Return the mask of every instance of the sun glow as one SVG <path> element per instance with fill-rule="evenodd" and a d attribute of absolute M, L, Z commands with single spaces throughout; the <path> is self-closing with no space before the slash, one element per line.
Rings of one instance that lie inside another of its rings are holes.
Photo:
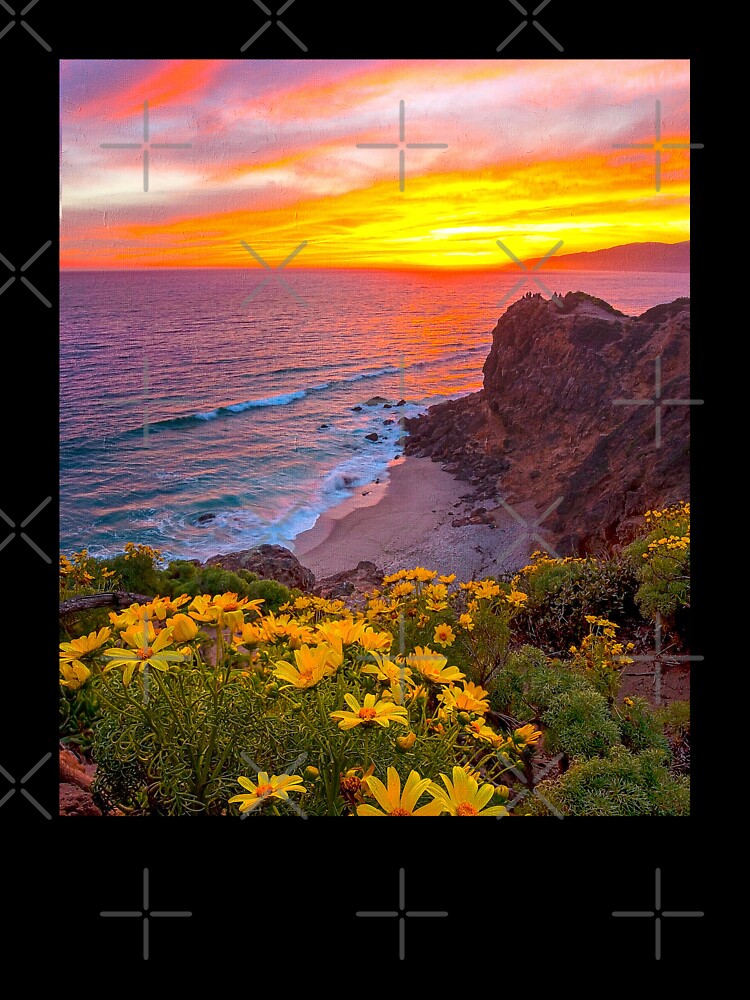
<path fill-rule="evenodd" d="M 119 64 L 113 78 L 94 62 L 63 63 L 63 210 L 61 256 L 63 268 L 247 268 L 246 241 L 273 266 L 304 240 L 308 245 L 291 267 L 487 269 L 512 266 L 495 241 L 501 238 L 521 259 L 542 256 L 560 239 L 566 254 L 633 242 L 678 242 L 689 238 L 689 152 L 675 149 L 663 154 L 661 191 L 656 193 L 654 153 L 613 148 L 618 142 L 652 142 L 654 84 L 658 80 L 664 114 L 663 142 L 688 142 L 689 80 L 685 62 L 472 63 L 279 63 L 187 62 Z M 142 191 L 142 151 L 101 149 L 101 142 L 139 141 L 145 100 L 149 101 L 152 142 L 190 142 L 190 149 L 154 149 L 149 193 Z M 404 191 L 399 191 L 399 149 L 358 149 L 361 142 L 398 142 L 400 98 L 405 99 L 405 142 L 446 141 L 447 149 L 404 149 Z"/>

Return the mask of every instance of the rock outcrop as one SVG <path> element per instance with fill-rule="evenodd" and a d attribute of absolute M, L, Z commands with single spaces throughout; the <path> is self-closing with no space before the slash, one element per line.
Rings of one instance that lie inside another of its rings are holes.
<path fill-rule="evenodd" d="M 253 572 L 261 578 L 274 580 L 290 588 L 297 588 L 304 592 L 310 592 L 315 584 L 314 574 L 302 565 L 290 550 L 280 545 L 265 544 L 253 548 L 210 557 L 204 565 L 211 566 L 218 566 L 231 571 L 242 569 Z"/>
<path fill-rule="evenodd" d="M 684 297 L 648 310 L 639 317 L 628 317 L 605 302 L 579 291 L 553 302 L 537 295 L 519 300 L 499 319 L 484 367 L 484 388 L 480 392 L 431 407 L 427 415 L 407 420 L 406 454 L 428 456 L 474 487 L 473 497 L 488 507 L 502 498 L 530 522 L 558 502 L 542 525 L 559 550 L 569 553 L 589 552 L 627 540 L 644 510 L 689 497 L 689 405 L 621 404 L 617 400 L 654 400 L 658 366 L 661 401 L 690 399 L 689 364 L 690 301 Z M 661 421 L 657 442 L 657 412 Z"/>
<path fill-rule="evenodd" d="M 383 573 L 373 562 L 362 560 L 355 568 L 318 580 L 314 590 L 314 594 L 330 599 L 343 599 L 347 605 L 354 606 L 364 602 L 364 594 L 382 585 Z"/>

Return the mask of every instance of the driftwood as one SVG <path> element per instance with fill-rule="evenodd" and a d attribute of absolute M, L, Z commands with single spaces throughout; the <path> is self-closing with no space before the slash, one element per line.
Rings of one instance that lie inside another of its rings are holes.
<path fill-rule="evenodd" d="M 143 604 L 149 602 L 154 598 L 144 595 L 120 591 L 113 591 L 88 596 L 74 597 L 60 603 L 59 610 L 59 617 L 103 607 L 112 607 L 118 609 L 129 606 L 134 603 Z"/>

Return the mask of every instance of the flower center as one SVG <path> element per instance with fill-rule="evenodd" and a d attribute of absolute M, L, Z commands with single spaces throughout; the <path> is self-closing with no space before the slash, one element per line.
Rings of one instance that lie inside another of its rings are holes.
<path fill-rule="evenodd" d="M 408 816 L 412 814 L 409 811 L 401 807 L 397 807 L 390 811 L 390 816 Z"/>
<path fill-rule="evenodd" d="M 359 710 L 358 714 L 359 718 L 367 721 L 371 720 L 376 717 L 377 714 L 375 709 L 370 707 L 364 707 Z"/>
<path fill-rule="evenodd" d="M 153 648 L 149 647 L 138 649 L 139 657 L 143 660 L 149 659 L 153 654 Z"/>
<path fill-rule="evenodd" d="M 238 606 L 237 603 L 229 602 L 224 607 L 224 611 L 229 612 L 237 610 Z"/>
<path fill-rule="evenodd" d="M 464 802 L 457 805 L 457 815 L 462 816 L 473 816 L 478 815 L 478 810 L 474 806 L 469 803 Z"/>
<path fill-rule="evenodd" d="M 273 788 L 272 784 L 265 784 L 257 786 L 255 793 L 256 797 L 260 798 L 265 796 L 273 792 Z"/>
<path fill-rule="evenodd" d="M 312 681 L 313 675 L 313 671 L 310 669 L 305 669 L 300 671 L 299 675 L 300 677 L 300 681 L 307 685 Z"/>

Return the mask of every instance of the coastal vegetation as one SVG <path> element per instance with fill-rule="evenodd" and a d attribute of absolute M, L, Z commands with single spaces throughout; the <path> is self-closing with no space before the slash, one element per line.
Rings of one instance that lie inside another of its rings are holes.
<path fill-rule="evenodd" d="M 85 550 L 60 559 L 60 600 L 121 590 L 145 595 L 125 608 L 77 611 L 60 619 L 61 741 L 97 767 L 91 791 L 99 812 L 120 815 L 392 815 L 683 815 L 689 813 L 689 707 L 678 702 L 655 710 L 645 698 L 621 695 L 623 671 L 639 650 L 644 628 L 659 616 L 665 637 L 677 647 L 684 642 L 689 604 L 690 509 L 687 503 L 647 512 L 632 543 L 606 558 L 554 558 L 538 551 L 518 573 L 465 581 L 421 567 L 391 573 L 358 604 L 300 592 L 242 570 L 234 572 L 181 560 L 167 564 L 157 549 L 131 543 L 113 560 L 94 559 Z"/>

